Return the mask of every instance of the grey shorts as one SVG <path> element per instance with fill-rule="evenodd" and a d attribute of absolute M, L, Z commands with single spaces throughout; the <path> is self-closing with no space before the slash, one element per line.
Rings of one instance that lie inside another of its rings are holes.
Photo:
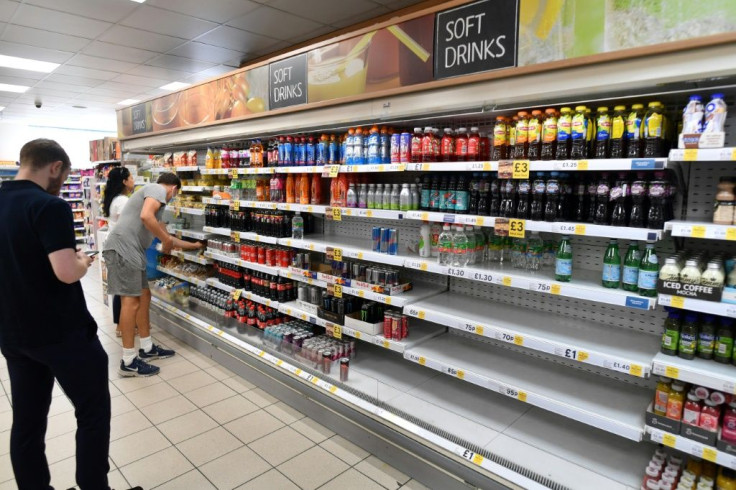
<path fill-rule="evenodd" d="M 145 270 L 140 270 L 132 265 L 124 259 L 114 250 L 108 250 L 103 252 L 103 256 L 107 269 L 108 294 L 112 295 L 138 297 L 141 296 L 143 289 L 149 289 L 149 285 L 147 279 L 147 274 Z"/>

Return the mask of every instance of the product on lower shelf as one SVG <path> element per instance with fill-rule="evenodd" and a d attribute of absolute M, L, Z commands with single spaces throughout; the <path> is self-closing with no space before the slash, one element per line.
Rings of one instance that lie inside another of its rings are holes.
<path fill-rule="evenodd" d="M 707 314 L 701 314 L 667 307 L 668 315 L 665 320 L 661 346 L 661 352 L 668 355 L 677 356 L 688 360 L 696 357 L 721 363 L 736 363 L 734 356 L 734 319 Z"/>
<path fill-rule="evenodd" d="M 732 490 L 736 489 L 736 472 L 728 468 L 716 466 L 716 464 L 690 455 L 681 455 L 660 446 L 654 453 L 645 470 L 641 486 L 641 490 Z"/>

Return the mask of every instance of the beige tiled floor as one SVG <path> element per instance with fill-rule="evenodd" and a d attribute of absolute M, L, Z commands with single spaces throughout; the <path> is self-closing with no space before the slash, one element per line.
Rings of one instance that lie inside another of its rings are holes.
<path fill-rule="evenodd" d="M 110 355 L 109 370 L 113 412 L 110 451 L 110 485 L 118 490 L 141 484 L 146 489 L 196 490 L 219 489 L 388 489 L 407 488 L 418 490 L 425 487 L 244 379 L 223 368 L 164 332 L 154 331 L 155 342 L 177 349 L 177 356 L 159 362 L 161 375 L 149 378 L 120 379 L 116 371 L 120 358 L 119 340 L 115 337 L 109 309 L 102 304 L 97 272 L 93 269 L 83 282 L 90 310 L 98 321 L 100 340 Z M 72 405 L 57 386 L 50 411 L 47 435 L 47 452 L 54 486 L 59 490 L 74 486 L 74 434 L 76 423 Z M 9 435 L 12 419 L 7 366 L 0 356 L 0 490 L 15 489 L 9 454 Z"/>

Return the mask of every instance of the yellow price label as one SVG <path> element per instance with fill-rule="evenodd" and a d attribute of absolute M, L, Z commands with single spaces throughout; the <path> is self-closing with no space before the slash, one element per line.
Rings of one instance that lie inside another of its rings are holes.
<path fill-rule="evenodd" d="M 333 260 L 336 261 L 343 261 L 343 250 L 340 248 L 334 248 L 333 251 Z"/>
<path fill-rule="evenodd" d="M 526 402 L 527 400 L 527 393 L 520 390 L 517 397 L 519 401 Z"/>
<path fill-rule="evenodd" d="M 679 378 L 679 369 L 675 367 L 671 366 L 667 366 L 665 370 L 665 376 L 670 378 L 677 379 Z"/>
<path fill-rule="evenodd" d="M 391 297 L 386 297 L 384 303 L 388 305 L 391 305 L 392 302 Z"/>
<path fill-rule="evenodd" d="M 631 364 L 629 370 L 629 374 L 634 376 L 641 377 L 642 377 L 643 373 L 643 369 L 641 365 L 635 364 Z"/>
<path fill-rule="evenodd" d="M 422 214 L 421 212 L 420 219 L 423 221 L 428 221 L 429 219 L 428 213 L 427 212 L 423 212 Z"/>
<path fill-rule="evenodd" d="M 458 369 L 456 377 L 462 380 L 464 379 L 464 371 Z"/>
<path fill-rule="evenodd" d="M 390 347 L 390 344 L 388 340 L 384 340 L 382 344 L 383 347 L 387 349 Z"/>
<path fill-rule="evenodd" d="M 264 357 L 266 354 L 266 352 L 264 351 L 260 351 L 259 353 L 259 357 Z"/>
<path fill-rule="evenodd" d="M 514 336 L 514 341 L 513 339 L 514 344 L 518 345 L 519 346 L 523 346 L 524 342 L 524 340 L 523 336 L 519 335 L 515 335 L 517 336 Z"/>
<path fill-rule="evenodd" d="M 339 165 L 331 165 L 328 172 L 328 177 L 331 178 L 335 178 L 337 177 L 339 173 L 340 167 Z"/>
<path fill-rule="evenodd" d="M 332 208 L 332 219 L 335 221 L 341 221 L 342 213 L 341 209 L 339 208 Z"/>
<path fill-rule="evenodd" d="M 422 310 L 420 312 L 419 310 L 417 317 L 422 320 L 424 320 L 426 316 L 426 312 Z"/>
<path fill-rule="evenodd" d="M 528 160 L 513 160 L 513 166 L 512 177 L 515 179 L 529 179 L 529 169 L 530 165 Z"/>
<path fill-rule="evenodd" d="M 508 236 L 514 238 L 525 238 L 525 233 L 526 229 L 525 224 L 525 220 L 521 219 L 509 219 L 509 231 Z"/>
<path fill-rule="evenodd" d="M 736 161 L 736 149 L 735 147 L 732 151 L 731 156 L 731 160 L 732 160 Z"/>
<path fill-rule="evenodd" d="M 315 385 L 319 383 L 319 378 L 315 377 L 313 377 L 311 381 Z"/>
<path fill-rule="evenodd" d="M 420 266 L 420 270 L 425 271 L 427 271 L 428 267 L 428 264 L 426 262 L 422 262 Z"/>
<path fill-rule="evenodd" d="M 578 351 L 577 358 L 577 360 L 581 362 L 585 362 L 589 357 L 589 355 L 587 352 L 583 351 Z"/>
<path fill-rule="evenodd" d="M 358 296 L 361 298 L 364 298 L 365 296 L 365 292 L 363 290 L 359 290 L 358 292 Z"/>
<path fill-rule="evenodd" d="M 361 332 L 357 331 L 356 331 L 354 335 L 355 338 L 357 339 L 361 339 Z"/>
<path fill-rule="evenodd" d="M 366 217 L 371 218 L 373 215 L 373 211 L 369 210 L 367 210 L 366 213 Z"/>
<path fill-rule="evenodd" d="M 232 296 L 235 301 L 239 300 L 243 290 L 237 289 L 233 292 Z"/>
<path fill-rule="evenodd" d="M 331 386 L 329 390 L 332 394 L 336 393 L 337 389 L 337 387 L 333 385 L 334 386 Z"/>
<path fill-rule="evenodd" d="M 220 329 L 217 333 L 218 336 L 222 336 L 224 333 L 225 332 L 221 330 Z"/>
<path fill-rule="evenodd" d="M 280 360 L 277 360 L 276 364 L 277 366 L 281 366 L 283 364 L 283 360 L 279 359 Z"/>
<path fill-rule="evenodd" d="M 238 170 L 237 168 L 233 168 L 232 170 L 231 168 L 231 177 L 234 178 L 238 178 Z"/>
<path fill-rule="evenodd" d="M 581 171 L 585 171 L 588 170 L 589 164 L 590 163 L 586 160 L 581 160 L 579 161 L 578 162 L 577 169 Z"/>
<path fill-rule="evenodd" d="M 339 339 L 343 338 L 342 337 L 342 329 L 340 325 L 333 325 L 333 337 Z"/>
<path fill-rule="evenodd" d="M 561 292 L 561 286 L 558 284 L 552 284 L 550 290 L 550 294 L 557 295 L 559 295 Z"/>
<path fill-rule="evenodd" d="M 423 357 L 419 357 L 419 361 L 418 359 L 419 364 L 424 366 L 426 363 L 426 359 Z"/>
<path fill-rule="evenodd" d="M 479 466 L 482 465 L 483 461 L 484 461 L 484 457 L 476 453 L 473 457 L 472 460 L 472 462 Z"/>
<path fill-rule="evenodd" d="M 716 463 L 717 457 L 717 453 L 716 449 L 709 447 L 704 447 L 702 451 L 702 458 L 706 460 L 711 462 Z"/>
<path fill-rule="evenodd" d="M 342 298 L 343 294 L 342 287 L 341 285 L 334 285 L 333 291 L 333 295 L 338 298 Z"/>
<path fill-rule="evenodd" d="M 231 200 L 232 208 L 233 210 L 238 211 L 240 210 L 240 201 L 238 200 L 233 200 L 232 202 Z"/>
<path fill-rule="evenodd" d="M 696 238 L 704 238 L 706 233 L 706 227 L 701 225 L 692 226 L 691 237 Z"/>
<path fill-rule="evenodd" d="M 302 370 L 298 368 L 295 371 L 295 373 L 298 377 L 302 372 Z"/>
<path fill-rule="evenodd" d="M 676 445 L 676 436 L 672 434 L 666 433 L 663 436 L 663 438 L 662 443 L 667 446 L 670 447 L 674 448 Z"/>
<path fill-rule="evenodd" d="M 482 336 L 484 333 L 484 328 L 481 326 L 479 325 L 475 327 L 475 333 Z"/>
<path fill-rule="evenodd" d="M 686 149 L 685 148 L 683 157 L 684 161 L 696 161 L 698 158 L 698 149 Z"/>
<path fill-rule="evenodd" d="M 586 225 L 577 225 L 576 224 L 574 233 L 577 235 L 585 235 L 586 233 Z"/>
<path fill-rule="evenodd" d="M 685 298 L 684 298 L 680 296 L 671 296 L 671 306 L 677 308 L 681 308 L 681 309 L 685 307 Z"/>
<path fill-rule="evenodd" d="M 479 216 L 476 220 L 476 225 L 479 226 L 483 226 L 484 222 L 484 218 L 480 217 Z"/>
<path fill-rule="evenodd" d="M 175 213 L 174 211 L 175 217 L 180 217 L 181 213 L 181 207 L 178 205 L 176 205 L 175 208 Z"/>
<path fill-rule="evenodd" d="M 240 241 L 240 232 L 236 231 L 232 231 L 231 234 L 231 239 L 237 243 L 241 242 Z"/>
<path fill-rule="evenodd" d="M 510 287 L 512 283 L 512 281 L 511 277 L 507 276 L 504 276 L 502 279 L 502 284 L 507 287 Z"/>
<path fill-rule="evenodd" d="M 726 231 L 726 240 L 732 241 L 736 240 L 736 228 L 734 228 L 729 227 Z"/>

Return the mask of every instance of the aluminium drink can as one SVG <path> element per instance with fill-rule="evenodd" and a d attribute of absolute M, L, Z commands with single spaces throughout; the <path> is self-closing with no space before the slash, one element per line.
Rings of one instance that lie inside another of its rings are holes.
<path fill-rule="evenodd" d="M 399 245 L 399 235 L 397 229 L 389 229 L 388 246 L 388 255 L 398 255 Z"/>
<path fill-rule="evenodd" d="M 381 247 L 382 227 L 372 227 L 372 251 L 377 252 L 381 252 Z"/>
<path fill-rule="evenodd" d="M 402 161 L 401 158 L 400 148 L 401 148 L 401 133 L 392 133 L 390 140 L 390 163 L 399 163 Z"/>

